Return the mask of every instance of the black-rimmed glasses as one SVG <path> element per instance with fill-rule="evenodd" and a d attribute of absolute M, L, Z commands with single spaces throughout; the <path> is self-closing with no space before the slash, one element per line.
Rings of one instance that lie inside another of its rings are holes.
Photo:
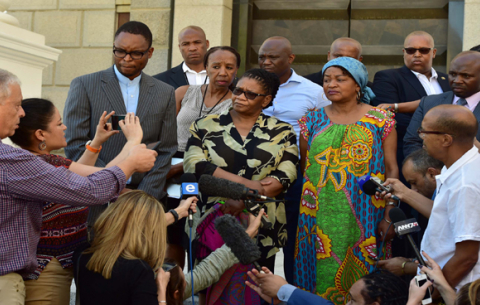
<path fill-rule="evenodd" d="M 429 53 L 433 48 L 404 48 L 405 52 L 410 55 L 412 55 L 416 53 L 418 50 L 421 54 L 425 55 Z"/>
<path fill-rule="evenodd" d="M 134 60 L 138 60 L 142 58 L 148 52 L 150 48 L 143 52 L 142 51 L 138 51 L 126 52 L 125 50 L 121 49 L 116 49 L 114 46 L 113 49 L 113 53 L 116 57 L 121 58 L 125 58 L 128 54 Z"/>
<path fill-rule="evenodd" d="M 241 96 L 239 95 L 245 94 L 245 97 L 250 100 L 254 100 L 257 96 L 267 96 L 270 94 L 259 94 L 254 92 L 248 91 L 244 91 L 243 89 L 236 87 L 235 87 L 232 92 L 234 95 Z"/>
<path fill-rule="evenodd" d="M 444 132 L 438 131 L 427 131 L 422 129 L 422 127 L 419 127 L 417 130 L 417 132 L 420 138 L 424 138 L 423 137 L 422 135 L 429 134 L 448 135 L 451 135 Z"/>

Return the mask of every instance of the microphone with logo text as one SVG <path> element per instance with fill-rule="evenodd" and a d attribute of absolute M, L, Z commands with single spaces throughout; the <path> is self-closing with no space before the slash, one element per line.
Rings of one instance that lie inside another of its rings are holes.
<path fill-rule="evenodd" d="M 180 199 L 183 200 L 189 198 L 187 197 L 197 196 L 199 193 L 199 189 L 197 181 L 195 175 L 191 173 L 185 173 L 181 176 L 180 180 L 181 186 L 181 194 Z M 192 227 L 193 225 L 193 213 L 191 209 L 189 209 L 188 222 L 189 226 Z"/>
<path fill-rule="evenodd" d="M 228 198 L 236 200 L 245 200 L 245 206 L 248 212 L 256 216 L 262 207 L 261 205 L 252 201 L 252 205 L 248 201 L 252 198 L 264 200 L 271 202 L 280 202 L 284 200 L 277 200 L 258 194 L 258 191 L 246 187 L 242 184 L 219 178 L 214 177 L 210 175 L 202 175 L 199 180 L 199 188 L 201 193 L 210 196 L 215 196 Z M 262 228 L 266 229 L 270 229 L 273 227 L 271 222 L 262 214 Z"/>
<path fill-rule="evenodd" d="M 377 192 L 381 193 L 385 191 L 385 192 L 390 193 L 392 192 L 391 187 L 383 185 L 383 181 L 376 177 L 368 175 L 366 175 L 362 176 L 357 179 L 357 182 L 364 193 L 371 196 L 375 196 L 376 191 Z M 400 201 L 400 199 L 396 196 L 392 194 L 391 198 L 394 200 Z"/>
<path fill-rule="evenodd" d="M 225 243 L 231 250 L 233 254 L 237 257 L 241 264 L 246 265 L 253 264 L 258 271 L 263 271 L 257 261 L 261 256 L 260 249 L 248 235 L 244 229 L 234 216 L 230 215 L 223 215 L 215 220 L 215 227 Z"/>
<path fill-rule="evenodd" d="M 389 216 L 395 227 L 395 231 L 398 236 L 404 236 L 406 235 L 409 242 L 415 253 L 418 260 L 422 265 L 426 266 L 425 262 L 418 249 L 410 234 L 410 233 L 419 232 L 421 229 L 416 219 L 415 218 L 407 219 L 405 214 L 400 208 L 394 207 L 389 212 Z"/>

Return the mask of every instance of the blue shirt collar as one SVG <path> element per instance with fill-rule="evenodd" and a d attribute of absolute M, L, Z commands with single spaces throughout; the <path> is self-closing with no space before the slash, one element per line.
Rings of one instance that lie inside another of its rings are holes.
<path fill-rule="evenodd" d="M 138 85 L 141 79 L 142 74 L 132 80 L 132 81 L 127 77 L 120 73 L 117 68 L 115 64 L 114 67 L 114 71 L 119 82 L 125 85 L 127 85 L 131 82 L 132 82 L 132 85 Z"/>
<path fill-rule="evenodd" d="M 292 74 L 288 80 L 283 84 L 279 85 L 281 86 L 279 87 L 287 85 L 288 83 L 293 82 L 302 83 L 304 79 L 304 78 L 295 73 L 295 72 L 292 68 L 291 70 Z"/>

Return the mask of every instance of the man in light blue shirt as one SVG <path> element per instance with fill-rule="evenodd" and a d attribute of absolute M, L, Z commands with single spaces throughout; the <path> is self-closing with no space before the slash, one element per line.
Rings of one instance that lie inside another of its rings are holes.
<path fill-rule="evenodd" d="M 137 108 L 140 89 L 140 82 L 142 74 L 139 75 L 132 80 L 125 76 L 119 72 L 115 64 L 113 67 L 116 76 L 118 80 L 123 98 L 127 112 L 128 113 L 136 113 Z"/>
<path fill-rule="evenodd" d="M 296 74 L 291 65 L 295 58 L 289 40 L 283 37 L 275 36 L 267 39 L 260 47 L 258 61 L 260 68 L 276 74 L 280 80 L 280 86 L 272 105 L 263 111 L 266 115 L 273 116 L 292 125 L 297 135 L 297 144 L 299 147 L 300 131 L 298 120 L 306 114 L 309 110 L 321 108 L 330 104 L 324 94 L 323 88 L 307 79 Z M 298 169 L 298 177 L 295 183 L 288 191 L 285 196 L 287 217 L 287 234 L 288 238 L 287 243 L 283 250 L 284 252 L 284 265 L 285 277 L 289 283 L 293 283 L 294 250 L 299 212 L 299 208 L 303 181 L 299 167 Z"/>

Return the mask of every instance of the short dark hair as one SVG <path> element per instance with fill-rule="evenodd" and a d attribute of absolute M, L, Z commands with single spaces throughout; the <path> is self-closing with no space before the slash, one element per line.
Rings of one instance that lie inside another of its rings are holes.
<path fill-rule="evenodd" d="M 469 50 L 471 51 L 475 51 L 480 52 L 480 45 L 477 45 L 473 47 Z"/>
<path fill-rule="evenodd" d="M 251 69 L 247 71 L 240 77 L 239 82 L 243 78 L 247 78 L 256 80 L 264 87 L 265 93 L 272 96 L 272 101 L 263 109 L 270 107 L 278 91 L 280 85 L 280 81 L 277 75 L 262 69 L 254 68 L 256 69 Z"/>
<path fill-rule="evenodd" d="M 176 305 L 183 305 L 183 297 L 185 289 L 184 285 L 185 281 L 181 274 L 179 274 L 183 272 L 181 268 L 177 265 L 169 271 L 170 273 L 170 279 L 167 286 L 166 291 L 166 298 L 167 304 Z M 172 259 L 166 258 L 163 262 L 176 263 Z M 177 290 L 180 297 L 180 299 L 175 299 L 174 295 Z"/>
<path fill-rule="evenodd" d="M 408 300 L 408 292 L 409 292 L 407 283 L 397 276 L 387 271 L 380 271 L 368 274 L 360 279 L 364 281 L 365 287 L 361 292 L 366 304 L 370 304 L 374 302 L 378 302 L 382 305 L 405 305 Z"/>
<path fill-rule="evenodd" d="M 129 21 L 119 27 L 115 34 L 115 40 L 119 34 L 123 32 L 124 32 L 137 35 L 141 35 L 145 38 L 149 45 L 149 49 L 152 45 L 152 34 L 150 30 L 147 25 L 141 22 L 135 21 Z"/>
<path fill-rule="evenodd" d="M 413 165 L 414 171 L 424 175 L 427 173 L 428 168 L 434 168 L 440 170 L 444 167 L 444 163 L 432 157 L 423 149 L 418 149 L 407 156 L 404 160 L 402 166 L 406 164 L 406 162 L 411 161 Z"/>
<path fill-rule="evenodd" d="M 22 107 L 25 113 L 25 117 L 21 118 L 20 121 L 19 128 L 15 130 L 15 134 L 10 137 L 11 141 L 22 148 L 27 148 L 32 146 L 33 142 L 33 138 L 35 131 L 39 129 L 44 130 L 48 130 L 48 126 L 52 119 L 55 112 L 55 106 L 51 101 L 39 98 L 31 98 L 22 100 Z"/>
<path fill-rule="evenodd" d="M 206 53 L 204 57 L 204 67 L 207 68 L 208 64 L 208 60 L 210 55 L 219 50 L 228 51 L 234 54 L 236 58 L 236 62 L 237 68 L 240 67 L 241 59 L 241 57 L 237 50 L 235 48 L 228 46 L 217 46 L 209 49 Z"/>

